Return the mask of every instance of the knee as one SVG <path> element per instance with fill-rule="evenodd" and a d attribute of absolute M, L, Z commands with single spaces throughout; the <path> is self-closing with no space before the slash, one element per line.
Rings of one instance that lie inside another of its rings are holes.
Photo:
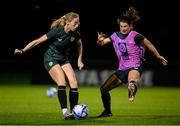
<path fill-rule="evenodd" d="M 104 93 L 109 91 L 102 85 L 100 88 L 101 93 Z"/>

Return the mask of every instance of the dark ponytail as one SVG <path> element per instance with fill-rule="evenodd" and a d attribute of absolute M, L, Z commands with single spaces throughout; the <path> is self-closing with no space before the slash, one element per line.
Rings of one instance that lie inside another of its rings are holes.
<path fill-rule="evenodd" d="M 137 22 L 140 18 L 139 13 L 135 8 L 131 6 L 131 7 L 128 8 L 128 9 L 123 12 L 122 13 L 119 19 L 118 18 L 118 22 L 122 22 L 120 21 L 125 22 L 126 22 L 130 25 L 131 25 L 135 22 Z"/>

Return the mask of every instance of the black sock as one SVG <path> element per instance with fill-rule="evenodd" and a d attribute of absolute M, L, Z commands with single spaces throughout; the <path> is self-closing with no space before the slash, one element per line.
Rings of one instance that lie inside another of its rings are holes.
<path fill-rule="evenodd" d="M 58 99 L 61 106 L 61 109 L 66 108 L 67 108 L 67 99 L 66 90 L 66 86 L 58 86 Z"/>
<path fill-rule="evenodd" d="M 101 90 L 101 96 L 103 104 L 104 107 L 106 112 L 111 113 L 111 98 L 109 92 L 102 92 Z"/>
<path fill-rule="evenodd" d="M 70 108 L 71 112 L 72 110 L 74 107 L 74 106 L 78 104 L 78 100 L 79 96 L 78 89 L 76 88 L 71 88 L 69 92 L 69 96 Z"/>

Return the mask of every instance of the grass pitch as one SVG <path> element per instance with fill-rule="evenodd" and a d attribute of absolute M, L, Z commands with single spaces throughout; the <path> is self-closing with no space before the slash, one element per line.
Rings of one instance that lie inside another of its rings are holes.
<path fill-rule="evenodd" d="M 103 110 L 100 93 L 99 87 L 79 87 L 79 92 L 80 94 L 79 99 L 79 103 L 84 103 L 88 105 L 89 109 L 89 114 L 87 119 L 81 120 L 63 120 L 62 114 L 60 108 L 57 96 L 50 98 L 46 96 L 46 91 L 48 87 L 53 85 L 43 85 L 35 86 L 24 84 L 20 85 L 0 85 L 0 125 L 135 125 L 180 125 L 180 88 L 161 87 L 157 87 L 147 88 L 140 87 L 137 93 L 136 98 L 134 102 L 130 103 L 127 98 L 127 87 L 120 87 L 115 89 L 111 91 L 112 106 L 112 110 L 113 116 L 104 118 L 96 118 Z M 67 93 L 69 92 L 69 88 L 66 89 Z"/>

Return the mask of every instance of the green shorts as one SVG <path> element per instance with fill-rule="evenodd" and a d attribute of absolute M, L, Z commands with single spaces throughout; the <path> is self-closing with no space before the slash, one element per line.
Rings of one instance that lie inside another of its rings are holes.
<path fill-rule="evenodd" d="M 139 68 L 131 68 L 124 71 L 120 70 L 116 70 L 113 74 L 114 74 L 125 84 L 129 83 L 128 82 L 128 75 L 131 70 L 137 70 L 140 74 L 141 76 L 142 72 L 142 67 L 137 67 Z"/>
<path fill-rule="evenodd" d="M 65 55 L 60 54 L 62 55 L 59 54 L 53 54 L 46 52 L 44 55 L 44 65 L 47 71 L 49 71 L 53 66 L 57 64 L 61 65 L 69 63 L 68 57 Z"/>

